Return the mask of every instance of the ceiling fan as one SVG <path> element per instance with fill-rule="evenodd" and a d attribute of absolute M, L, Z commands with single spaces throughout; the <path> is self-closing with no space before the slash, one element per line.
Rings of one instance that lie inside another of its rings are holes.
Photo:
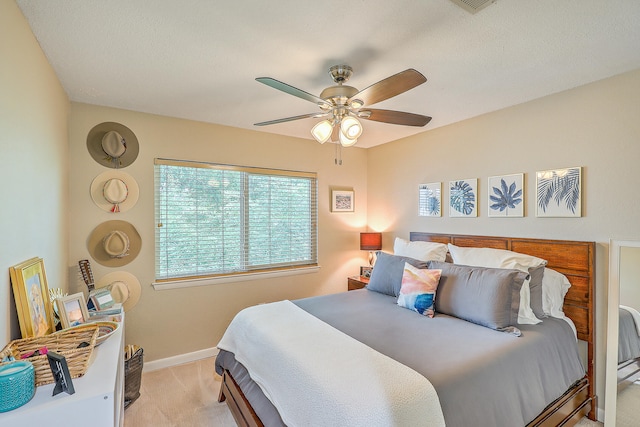
<path fill-rule="evenodd" d="M 362 133 L 362 126 L 358 118 L 392 124 L 419 127 L 424 126 L 430 121 L 431 117 L 412 113 L 390 110 L 369 108 L 368 106 L 385 100 L 405 92 L 423 83 L 427 80 L 421 73 L 413 69 L 408 69 L 380 81 L 360 91 L 353 87 L 344 84 L 351 77 L 353 70 L 349 65 L 336 65 L 329 68 L 329 73 L 336 85 L 328 87 L 322 91 L 319 97 L 272 78 L 268 77 L 258 77 L 257 81 L 289 94 L 314 103 L 320 108 L 319 112 L 312 113 L 257 123 L 257 127 L 308 118 L 325 118 L 312 128 L 311 133 L 318 142 L 323 143 L 329 140 L 339 141 L 341 145 L 347 147 L 355 144 Z"/>

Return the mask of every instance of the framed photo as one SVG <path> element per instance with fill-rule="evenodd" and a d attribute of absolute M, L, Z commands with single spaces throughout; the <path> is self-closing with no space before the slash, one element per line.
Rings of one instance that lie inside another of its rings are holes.
<path fill-rule="evenodd" d="M 536 217 L 581 217 L 581 189 L 582 179 L 581 177 L 582 167 L 572 167 L 570 168 L 558 169 L 536 172 Z"/>
<path fill-rule="evenodd" d="M 52 395 L 54 396 L 62 392 L 65 392 L 69 394 L 74 394 L 75 392 L 71 376 L 66 358 L 60 354 L 50 351 L 47 354 L 48 360 L 55 384 Z"/>
<path fill-rule="evenodd" d="M 421 184 L 419 186 L 419 216 L 440 217 L 442 216 L 441 194 L 442 184 L 440 181 L 435 183 Z"/>
<path fill-rule="evenodd" d="M 86 301 L 83 293 L 78 293 L 71 295 L 56 299 L 58 311 L 63 328 L 67 328 L 79 325 L 88 322 L 90 318 L 87 309 Z"/>
<path fill-rule="evenodd" d="M 36 257 L 9 268 L 15 302 L 19 320 L 21 332 L 23 338 L 44 336 L 54 331 L 55 327 L 43 259 Z"/>
<path fill-rule="evenodd" d="M 477 179 L 462 179 L 464 180 L 450 181 L 449 184 L 449 196 L 450 200 L 449 205 L 449 217 L 477 217 Z"/>
<path fill-rule="evenodd" d="M 346 191 L 332 190 L 332 212 L 354 212 L 354 191 Z"/>
<path fill-rule="evenodd" d="M 524 217 L 524 191 L 523 184 L 524 173 L 516 174 L 488 177 L 488 217 Z"/>
<path fill-rule="evenodd" d="M 361 266 L 360 269 L 360 276 L 367 277 L 365 278 L 370 278 L 372 270 L 372 267 L 368 266 Z"/>

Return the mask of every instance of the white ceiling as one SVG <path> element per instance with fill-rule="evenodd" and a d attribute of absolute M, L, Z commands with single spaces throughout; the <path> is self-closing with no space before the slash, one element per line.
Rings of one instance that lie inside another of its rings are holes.
<path fill-rule="evenodd" d="M 349 64 L 355 71 L 348 84 L 360 89 L 407 68 L 414 68 L 427 76 L 428 82 L 374 107 L 431 115 L 433 119 L 424 129 L 364 121 L 365 130 L 358 142 L 359 147 L 370 147 L 615 75 L 640 68 L 640 0 L 500 0 L 473 15 L 448 0 L 271 0 L 55 0 L 16 0 L 71 100 L 310 139 L 309 130 L 318 119 L 307 119 L 258 128 L 253 123 L 319 111 L 317 106 L 254 81 L 256 77 L 269 76 L 316 95 L 333 83 L 327 72 L 330 65 Z"/>

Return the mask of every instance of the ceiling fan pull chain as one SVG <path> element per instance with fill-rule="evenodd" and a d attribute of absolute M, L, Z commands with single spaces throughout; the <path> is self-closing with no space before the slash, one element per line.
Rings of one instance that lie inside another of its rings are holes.
<path fill-rule="evenodd" d="M 335 157 L 335 164 L 341 166 L 342 164 L 342 146 L 340 143 L 336 142 L 335 145 L 336 146 L 335 149 L 336 152 Z"/>

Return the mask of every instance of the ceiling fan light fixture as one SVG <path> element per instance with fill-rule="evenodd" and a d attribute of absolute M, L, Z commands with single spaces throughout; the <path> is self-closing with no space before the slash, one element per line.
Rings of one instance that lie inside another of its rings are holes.
<path fill-rule="evenodd" d="M 333 126 L 331 121 L 327 120 L 324 120 L 319 122 L 312 128 L 311 133 L 314 138 L 320 143 L 322 144 L 329 140 L 331 136 L 333 130 Z"/>
<path fill-rule="evenodd" d="M 358 99 L 355 99 L 350 102 L 350 104 L 351 108 L 356 109 L 362 108 L 364 106 L 364 102 Z"/>
<path fill-rule="evenodd" d="M 356 118 L 351 116 L 346 116 L 341 122 L 340 126 L 341 132 L 347 139 L 351 140 L 355 140 L 361 135 L 363 130 L 360 122 Z"/>
<path fill-rule="evenodd" d="M 344 147 L 348 147 L 352 146 L 356 144 L 357 140 L 356 138 L 351 139 L 346 136 L 345 136 L 343 132 L 339 132 L 339 140 L 340 144 Z"/>

